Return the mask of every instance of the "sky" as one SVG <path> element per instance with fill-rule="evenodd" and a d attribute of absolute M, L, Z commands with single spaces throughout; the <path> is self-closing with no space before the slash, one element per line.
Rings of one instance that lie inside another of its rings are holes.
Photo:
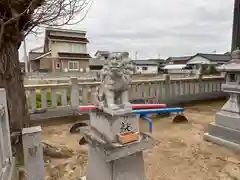
<path fill-rule="evenodd" d="M 231 50 L 231 39 L 233 15 L 233 10 L 234 0 L 145 0 L 95 0 L 85 19 L 81 23 L 69 27 L 72 29 L 79 30 L 86 30 L 89 41 L 88 50 L 92 57 L 97 50 L 120 51 L 125 51 L 129 52 L 132 59 L 159 58 L 166 58 L 170 56 L 179 56 L 192 55 L 198 53 L 211 53 L 215 51 L 220 54 Z M 26 38 L 26 43 L 27 51 L 33 48 L 43 45 L 44 34 L 41 34 L 36 37 L 31 35 Z M 23 46 L 20 49 L 20 61 L 23 57 Z"/>

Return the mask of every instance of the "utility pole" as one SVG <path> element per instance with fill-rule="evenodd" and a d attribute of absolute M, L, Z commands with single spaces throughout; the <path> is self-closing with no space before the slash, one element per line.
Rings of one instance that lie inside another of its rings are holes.
<path fill-rule="evenodd" d="M 136 50 L 135 55 L 135 60 L 137 60 L 137 58 L 138 52 Z"/>
<path fill-rule="evenodd" d="M 25 37 L 23 42 L 24 50 L 24 56 L 25 68 L 25 72 L 28 72 L 28 60 L 27 55 L 26 44 Z"/>
<path fill-rule="evenodd" d="M 237 49 L 238 48 L 240 48 L 240 0 L 235 0 L 234 5 L 233 23 L 232 28 L 232 44 L 231 51 L 233 51 Z"/>

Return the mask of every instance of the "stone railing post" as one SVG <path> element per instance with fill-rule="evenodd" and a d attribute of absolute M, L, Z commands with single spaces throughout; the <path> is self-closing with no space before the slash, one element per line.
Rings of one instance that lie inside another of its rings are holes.
<path fill-rule="evenodd" d="M 44 180 L 45 174 L 44 163 L 43 154 L 43 150 L 41 142 L 41 131 L 42 131 L 40 126 L 36 126 L 38 127 L 23 128 L 22 133 L 23 148 L 24 156 L 24 164 L 26 172 L 26 179 L 29 180 Z"/>
<path fill-rule="evenodd" d="M 171 92 L 170 89 L 171 91 L 171 87 L 170 84 L 171 86 L 171 82 L 170 75 L 169 74 L 164 74 L 164 88 L 165 94 L 164 92 L 165 96 L 165 100 L 168 101 L 171 97 L 170 98 L 171 94 Z"/>
<path fill-rule="evenodd" d="M 71 98 L 70 96 L 71 101 L 71 105 L 74 110 L 79 104 L 79 91 L 78 84 L 78 80 L 75 76 L 74 78 L 71 78 L 71 96 L 70 94 Z"/>
<path fill-rule="evenodd" d="M 197 79 L 202 80 L 203 76 L 203 74 L 202 73 L 198 73 L 197 75 Z"/>
<path fill-rule="evenodd" d="M 201 93 L 202 93 L 203 82 L 202 84 L 203 74 L 202 73 L 198 73 L 197 76 L 197 82 L 199 83 L 198 86 L 198 92 Z"/>

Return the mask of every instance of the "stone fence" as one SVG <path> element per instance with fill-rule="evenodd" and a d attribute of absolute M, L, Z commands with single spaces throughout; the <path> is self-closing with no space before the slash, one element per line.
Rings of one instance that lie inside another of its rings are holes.
<path fill-rule="evenodd" d="M 131 103 L 165 103 L 169 105 L 184 103 L 197 100 L 207 100 L 226 96 L 226 94 L 221 91 L 221 85 L 224 81 L 224 77 L 203 77 L 201 76 L 193 78 L 185 78 L 171 79 L 167 74 L 164 79 L 144 80 L 134 80 L 130 86 L 129 95 Z M 54 118 L 59 117 L 70 116 L 82 113 L 78 111 L 80 105 L 88 105 L 93 103 L 92 94 L 96 92 L 96 88 L 101 82 L 80 82 L 75 78 L 71 78 L 69 83 L 53 84 L 25 85 L 28 102 L 32 120 Z"/>

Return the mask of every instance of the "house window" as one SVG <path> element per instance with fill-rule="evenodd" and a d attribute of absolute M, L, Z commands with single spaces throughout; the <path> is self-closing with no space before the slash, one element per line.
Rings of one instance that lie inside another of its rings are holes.
<path fill-rule="evenodd" d="M 71 71 L 78 71 L 79 69 L 79 62 L 77 61 L 69 61 L 68 64 L 68 70 Z"/>
<path fill-rule="evenodd" d="M 236 82 L 237 81 L 236 74 L 229 74 L 229 81 L 232 82 Z"/>
<path fill-rule="evenodd" d="M 56 69 L 60 69 L 60 62 L 56 62 Z"/>
<path fill-rule="evenodd" d="M 142 70 L 148 70 L 148 67 L 142 67 Z"/>

